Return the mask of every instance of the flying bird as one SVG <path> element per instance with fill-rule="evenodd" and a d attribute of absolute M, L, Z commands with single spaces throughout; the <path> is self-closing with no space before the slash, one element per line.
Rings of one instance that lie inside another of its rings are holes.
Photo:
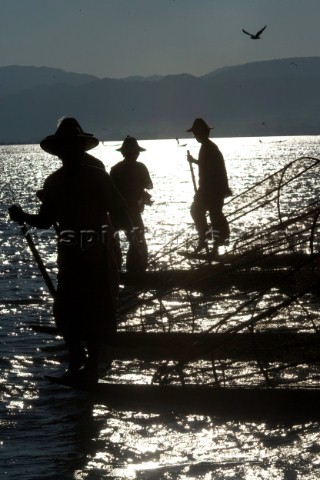
<path fill-rule="evenodd" d="M 260 36 L 262 33 L 266 28 L 266 26 L 265 26 L 255 34 L 252 34 L 243 29 L 242 28 L 243 33 L 244 33 L 250 36 L 252 40 L 253 39 L 260 39 Z"/>

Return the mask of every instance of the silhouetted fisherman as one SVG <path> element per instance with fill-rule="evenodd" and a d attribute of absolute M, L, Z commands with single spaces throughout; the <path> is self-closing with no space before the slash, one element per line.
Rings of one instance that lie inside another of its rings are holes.
<path fill-rule="evenodd" d="M 201 144 L 198 160 L 195 160 L 189 153 L 187 158 L 189 162 L 198 164 L 199 170 L 199 186 L 195 194 L 193 202 L 191 206 L 191 215 L 195 223 L 199 236 L 199 242 L 196 251 L 199 251 L 206 247 L 208 238 L 213 238 L 215 248 L 219 245 L 223 244 L 229 237 L 230 232 L 228 223 L 223 213 L 224 198 L 232 194 L 228 184 L 228 179 L 224 159 L 222 154 L 216 144 L 212 142 L 209 138 L 211 128 L 201 117 L 194 120 L 192 127 L 186 132 L 192 132 L 197 141 Z M 211 223 L 211 229 L 209 229 L 206 217 L 208 211 Z"/>
<path fill-rule="evenodd" d="M 62 121 L 55 134 L 46 137 L 40 145 L 43 150 L 62 159 L 62 167 L 48 177 L 44 182 L 42 202 L 38 213 L 34 215 L 24 212 L 20 206 L 14 205 L 9 210 L 11 219 L 20 223 L 24 222 L 35 227 L 47 229 L 56 222 L 59 226 L 58 249 L 58 281 L 56 295 L 54 301 L 54 313 L 56 324 L 66 343 L 69 353 L 69 367 L 63 379 L 74 383 L 88 385 L 95 384 L 98 379 L 98 358 L 102 341 L 110 343 L 116 330 L 115 313 L 118 290 L 118 265 L 113 244 L 113 230 L 108 218 L 108 212 L 117 220 L 118 224 L 130 232 L 132 225 L 128 216 L 124 200 L 115 187 L 108 174 L 100 168 L 89 166 L 83 161 L 87 151 L 97 146 L 98 141 L 92 134 L 86 133 L 73 122 Z M 128 233 L 129 238 L 133 241 L 132 235 Z M 82 342 L 86 343 L 86 351 Z"/>
<path fill-rule="evenodd" d="M 134 245 L 129 246 L 127 256 L 126 267 L 128 271 L 143 271 L 147 269 L 148 255 L 147 244 L 145 238 L 145 229 L 142 217 L 142 213 L 145 205 L 151 205 L 152 203 L 150 194 L 145 189 L 153 189 L 153 184 L 147 167 L 141 162 L 137 161 L 139 154 L 146 150 L 138 144 L 137 139 L 128 135 L 124 140 L 122 146 L 116 150 L 121 152 L 124 158 L 118 163 L 111 168 L 110 175 L 115 185 L 126 201 L 128 212 L 139 239 L 140 241 L 140 250 L 137 257 Z M 140 257 L 141 251 L 143 252 L 143 258 Z"/>

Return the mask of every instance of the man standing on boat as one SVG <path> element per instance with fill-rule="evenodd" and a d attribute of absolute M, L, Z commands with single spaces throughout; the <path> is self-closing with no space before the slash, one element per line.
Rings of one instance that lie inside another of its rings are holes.
<path fill-rule="evenodd" d="M 29 214 L 16 205 L 10 207 L 9 212 L 12 220 L 46 229 L 55 223 L 59 225 L 58 234 L 58 281 L 54 304 L 54 314 L 57 327 L 64 339 L 69 352 L 69 367 L 63 378 L 64 381 L 79 385 L 90 386 L 98 381 L 98 363 L 99 353 L 102 342 L 110 343 L 116 329 L 115 312 L 118 288 L 118 268 L 114 247 L 114 237 L 108 214 L 117 220 L 119 226 L 129 231 L 128 235 L 133 242 L 132 224 L 128 216 L 124 200 L 105 171 L 88 164 L 86 152 L 98 145 L 98 141 L 92 134 L 86 133 L 74 122 L 65 121 L 60 124 L 55 134 L 46 137 L 40 145 L 43 150 L 60 158 L 63 166 L 45 180 L 41 205 L 37 214 Z M 83 340 L 87 346 L 84 350 Z"/>
<path fill-rule="evenodd" d="M 209 139 L 211 127 L 201 118 L 195 118 L 192 127 L 186 132 L 192 132 L 195 138 L 201 145 L 198 160 L 194 159 L 189 152 L 187 158 L 189 162 L 197 164 L 199 168 L 199 186 L 195 194 L 193 202 L 191 206 L 191 215 L 194 221 L 199 237 L 198 245 L 195 251 L 199 251 L 206 247 L 208 238 L 213 238 L 215 249 L 229 238 L 230 231 L 228 223 L 223 213 L 224 199 L 232 194 L 228 184 L 228 179 L 224 159 L 222 154 L 216 144 Z M 212 228 L 209 229 L 206 217 L 208 211 Z"/>
<path fill-rule="evenodd" d="M 128 135 L 124 140 L 122 145 L 118 150 L 123 154 L 123 160 L 119 162 L 111 168 L 110 175 L 115 185 L 126 201 L 128 212 L 140 242 L 140 248 L 137 258 L 135 247 L 131 244 L 129 247 L 127 255 L 126 268 L 129 271 L 142 271 L 146 270 L 148 261 L 148 253 L 147 244 L 145 238 L 145 229 L 142 214 L 145 205 L 152 205 L 150 194 L 146 190 L 153 189 L 153 184 L 148 169 L 143 163 L 137 160 L 141 152 L 146 150 L 138 144 L 137 139 Z M 141 262 L 141 252 L 143 257 Z"/>

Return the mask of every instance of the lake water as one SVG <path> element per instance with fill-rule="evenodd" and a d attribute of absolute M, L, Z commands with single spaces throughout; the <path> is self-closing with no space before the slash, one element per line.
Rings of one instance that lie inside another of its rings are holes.
<path fill-rule="evenodd" d="M 31 324 L 52 325 L 52 300 L 18 226 L 8 221 L 7 208 L 13 203 L 19 203 L 25 208 L 35 212 L 38 207 L 35 191 L 41 187 L 46 176 L 61 166 L 59 160 L 46 154 L 37 145 L 0 146 L 1 189 L 0 194 L 0 340 L 1 344 L 0 413 L 0 478 L 5 480 L 156 479 L 174 480 L 193 479 L 214 480 L 219 479 L 318 479 L 320 475 L 320 431 L 318 422 L 288 425 L 222 420 L 213 416 L 186 415 L 169 412 L 165 415 L 143 412 L 143 398 L 140 411 L 121 411 L 108 407 L 108 402 L 95 403 L 79 392 L 49 384 L 43 376 L 63 371 L 66 365 L 61 339 L 31 330 Z M 192 248 L 196 241 L 195 232 L 189 213 L 193 190 L 186 150 L 197 156 L 199 146 L 195 139 L 173 140 L 139 141 L 146 150 L 139 158 L 147 165 L 154 183 L 153 205 L 145 208 L 144 217 L 153 269 L 173 267 L 188 269 L 198 266 L 179 255 L 179 249 Z M 129 300 L 137 304 L 119 319 L 119 330 L 174 331 L 205 331 L 224 315 L 231 312 L 248 298 L 241 292 L 231 288 L 229 292 L 204 298 L 200 294 L 181 291 L 166 292 L 154 301 L 150 292 L 126 292 L 121 307 Z M 234 198 L 254 185 L 299 157 L 319 157 L 320 136 L 297 137 L 225 138 L 215 140 L 224 155 Z M 317 168 L 298 178 L 279 200 L 277 214 L 287 218 L 309 205 L 318 194 L 319 177 Z M 136 361 L 114 361 L 104 381 L 149 383 L 158 366 L 156 362 L 146 364 Z M 259 230 L 269 225 L 274 214 L 266 206 L 232 222 L 231 245 L 253 226 Z M 55 282 L 55 238 L 53 232 L 41 232 L 33 230 L 32 235 L 51 276 Z M 291 311 L 272 320 L 274 328 L 296 325 L 300 327 L 306 311 L 317 321 L 318 305 L 308 302 L 299 312 L 294 304 Z M 108 171 L 121 157 L 118 141 L 100 144 L 92 153 L 103 161 Z M 316 386 L 320 378 L 317 364 L 311 368 L 303 366 L 286 373 L 286 380 L 300 379 Z M 256 302 L 255 308 L 260 309 L 283 298 L 280 292 L 269 292 Z M 196 365 L 187 370 L 187 378 L 206 381 L 207 371 Z M 262 382 L 250 364 L 241 383 Z M 229 199 L 224 211 L 231 215 L 240 201 Z M 230 325 L 236 325 L 240 316 L 232 316 Z M 252 310 L 242 313 L 246 319 Z"/>

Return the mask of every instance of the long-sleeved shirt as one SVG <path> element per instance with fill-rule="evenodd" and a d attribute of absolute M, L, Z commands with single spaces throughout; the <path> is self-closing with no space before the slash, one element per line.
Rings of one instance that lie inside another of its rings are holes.
<path fill-rule="evenodd" d="M 223 155 L 215 143 L 214 143 L 209 139 L 203 143 L 200 148 L 198 160 L 199 172 L 199 190 L 206 198 L 217 197 L 225 197 L 231 194 L 228 183 L 228 179 Z"/>

